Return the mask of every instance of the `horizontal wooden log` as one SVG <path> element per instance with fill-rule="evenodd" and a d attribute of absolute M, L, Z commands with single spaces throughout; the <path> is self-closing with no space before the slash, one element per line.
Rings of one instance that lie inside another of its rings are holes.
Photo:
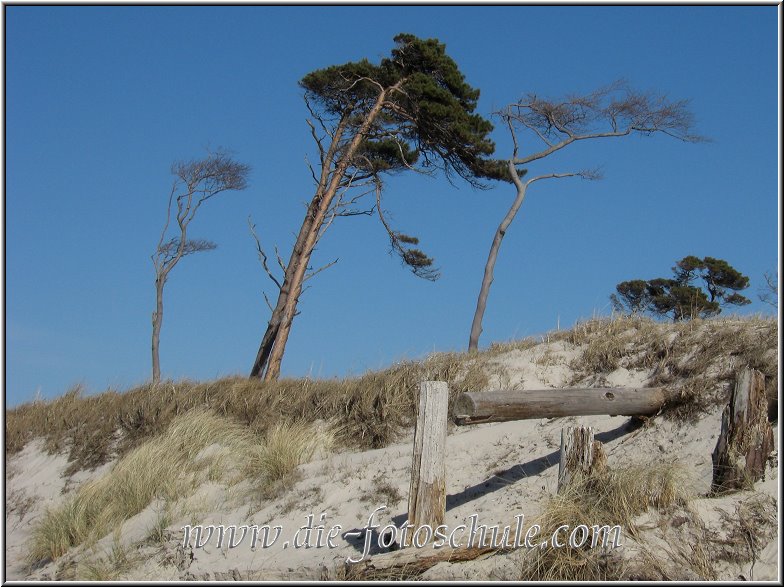
<path fill-rule="evenodd" d="M 464 425 L 504 421 L 572 416 L 603 415 L 648 415 L 655 414 L 666 400 L 666 394 L 662 388 L 582 388 L 513 391 L 469 392 L 461 394 L 457 399 L 453 413 L 455 421 L 458 425 Z"/>

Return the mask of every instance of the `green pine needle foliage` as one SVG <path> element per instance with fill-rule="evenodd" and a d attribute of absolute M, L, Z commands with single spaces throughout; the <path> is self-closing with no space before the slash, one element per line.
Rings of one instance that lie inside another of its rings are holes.
<path fill-rule="evenodd" d="M 469 84 L 453 59 L 446 54 L 445 45 L 436 39 L 420 39 L 410 34 L 399 34 L 394 39 L 396 45 L 389 56 L 376 65 L 365 59 L 317 70 L 306 75 L 300 82 L 308 100 L 326 116 L 345 119 L 357 129 L 383 90 L 387 92 L 381 113 L 368 133 L 355 158 L 354 165 L 358 170 L 378 173 L 400 171 L 417 165 L 423 171 L 441 170 L 449 176 L 454 173 L 475 185 L 481 185 L 479 179 L 509 179 L 506 162 L 491 159 L 495 146 L 489 135 L 493 128 L 492 123 L 475 112 L 480 92 Z"/>

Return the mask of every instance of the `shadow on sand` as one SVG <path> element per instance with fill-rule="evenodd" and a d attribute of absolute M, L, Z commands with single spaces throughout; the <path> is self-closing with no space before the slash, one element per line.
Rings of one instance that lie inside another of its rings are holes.
<path fill-rule="evenodd" d="M 450 510 L 490 494 L 523 479 L 537 475 L 560 462 L 560 449 L 522 464 L 517 464 L 455 494 L 446 496 L 446 511 Z M 355 528 L 343 534 L 344 539 L 359 552 L 363 552 L 367 545 L 369 549 L 368 556 L 389 551 L 398 547 L 386 548 L 379 545 L 380 534 L 376 528 L 371 529 L 371 533 L 368 538 L 365 527 L 360 529 Z M 635 431 L 642 427 L 643 421 L 637 418 L 631 418 L 612 430 L 596 434 L 595 439 L 605 444 L 609 443 Z M 407 512 L 394 516 L 390 521 L 399 528 L 406 522 L 408 517 Z M 377 517 L 373 522 L 378 523 Z"/>

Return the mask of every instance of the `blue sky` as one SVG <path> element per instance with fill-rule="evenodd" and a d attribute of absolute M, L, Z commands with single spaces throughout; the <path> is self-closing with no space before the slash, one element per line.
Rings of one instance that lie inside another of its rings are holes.
<path fill-rule="evenodd" d="M 688 145 L 660 135 L 581 144 L 530 169 L 541 173 L 603 166 L 603 181 L 561 180 L 535 183 L 504 241 L 485 319 L 481 345 L 532 335 L 610 311 L 608 297 L 620 280 L 668 276 L 675 261 L 689 254 L 724 258 L 751 278 L 751 304 L 738 313 L 770 312 L 755 296 L 765 273 L 778 267 L 777 7 L 682 6 L 318 7 L 5 6 L 5 188 L 6 402 L 11 406 L 40 394 L 52 398 L 79 382 L 90 392 L 139 384 L 150 378 L 150 319 L 154 301 L 152 253 L 163 223 L 172 161 L 203 156 L 207 148 L 224 147 L 253 168 L 249 188 L 207 202 L 192 225 L 192 235 L 217 241 L 218 250 L 186 258 L 172 273 L 166 288 L 161 354 L 163 377 L 203 379 L 249 372 L 269 315 L 261 291 L 273 292 L 257 260 L 245 219 L 251 214 L 265 246 L 288 253 L 313 188 L 303 158 L 315 156 L 298 79 L 315 69 L 366 57 L 375 61 L 388 54 L 395 34 L 402 32 L 441 39 L 472 85 L 481 89 L 479 110 L 486 115 L 530 92 L 553 97 L 588 91 L 624 76 L 634 87 L 689 99 L 700 131 L 714 142 Z M 325 377 L 357 374 L 435 351 L 464 350 L 490 242 L 515 193 L 507 184 L 482 192 L 442 179 L 400 176 L 387 179 L 385 205 L 399 229 L 418 236 L 443 273 L 435 284 L 417 279 L 389 254 L 388 240 L 376 217 L 337 220 L 315 254 L 314 263 L 340 262 L 314 279 L 302 299 L 283 363 L 283 375 Z M 511 145 L 504 129 L 496 125 L 497 156 L 507 156 Z"/>

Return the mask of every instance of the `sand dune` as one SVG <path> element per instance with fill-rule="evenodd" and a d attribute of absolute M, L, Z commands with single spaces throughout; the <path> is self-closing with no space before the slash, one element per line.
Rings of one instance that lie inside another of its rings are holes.
<path fill-rule="evenodd" d="M 42 440 L 34 440 L 6 461 L 6 576 L 8 580 L 94 578 L 137 580 L 295 580 L 342 578 L 346 572 L 346 559 L 384 560 L 389 549 L 378 546 L 379 531 L 389 524 L 401 525 L 406 519 L 412 449 L 413 430 L 403 430 L 396 442 L 380 449 L 363 451 L 331 450 L 299 466 L 296 480 L 277 495 L 261 496 L 250 478 L 227 484 L 218 474 L 174 505 L 159 499 L 96 542 L 71 548 L 63 557 L 31 567 L 25 559 L 32 532 L 48 508 L 55 508 L 82 485 L 109 472 L 114 463 L 66 477 L 67 453 L 47 454 Z M 722 405 L 711 405 L 690 421 L 658 416 L 641 425 L 627 417 L 596 416 L 529 420 L 450 428 L 447 444 L 447 530 L 470 526 L 473 518 L 480 524 L 516 527 L 516 516 L 522 516 L 526 528 L 536 521 L 556 491 L 561 428 L 577 424 L 592 426 L 603 443 L 611 470 L 638 465 L 674 464 L 685 471 L 684 490 L 694 496 L 687 505 L 657 512 L 654 507 L 636 517 L 633 529 L 623 528 L 622 547 L 613 551 L 626 579 L 779 580 L 777 513 L 778 487 L 778 423 L 773 422 L 776 445 L 764 478 L 753 489 L 709 498 L 712 469 L 711 455 L 720 429 Z M 582 346 L 546 338 L 534 346 L 495 354 L 484 366 L 490 373 L 487 389 L 541 389 L 565 387 L 577 377 L 611 386 L 646 386 L 657 375 L 655 366 L 645 369 L 619 366 L 599 377 L 574 371 Z M 418 579 L 520 580 L 526 547 L 491 553 L 464 563 L 441 562 L 416 571 Z M 217 533 L 205 547 L 182 546 L 186 526 L 248 527 L 247 534 L 235 547 L 217 546 Z M 280 528 L 280 537 L 269 547 L 250 545 L 252 526 Z M 362 533 L 374 511 L 375 533 Z M 433 548 L 414 549 L 424 557 L 436 553 Z M 309 548 L 303 529 L 310 522 Z M 364 555 L 366 537 L 370 537 L 371 549 Z M 390 578 L 410 576 L 399 569 Z M 468 531 L 455 534 L 464 542 Z M 170 516 L 161 524 L 164 508 Z M 604 521 L 585 520 L 586 525 Z"/>

